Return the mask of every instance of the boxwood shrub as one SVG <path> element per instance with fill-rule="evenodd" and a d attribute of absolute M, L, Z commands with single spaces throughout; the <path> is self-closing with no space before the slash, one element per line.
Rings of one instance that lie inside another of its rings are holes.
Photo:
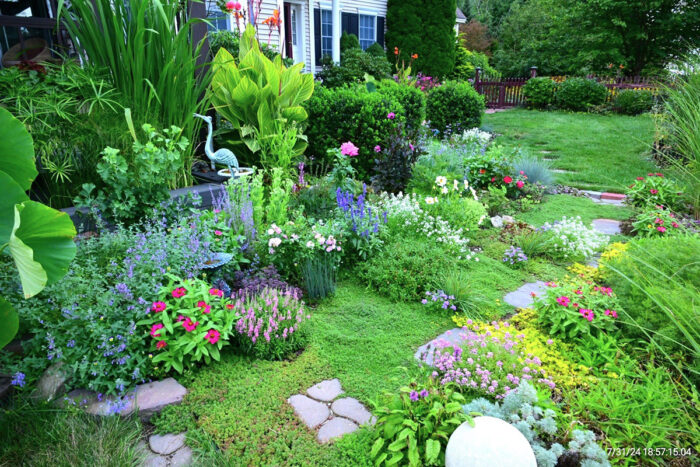
<path fill-rule="evenodd" d="M 527 106 L 535 108 L 546 108 L 554 102 L 556 87 L 555 81 L 547 77 L 536 77 L 528 80 L 526 84 L 523 87 L 522 92 L 527 101 Z"/>
<path fill-rule="evenodd" d="M 600 105 L 604 103 L 608 94 L 607 88 L 603 85 L 594 80 L 585 78 L 569 78 L 559 85 L 556 95 L 557 104 L 562 108 L 575 111 L 584 111 L 593 106 Z"/>
<path fill-rule="evenodd" d="M 433 89 L 428 93 L 426 111 L 426 115 L 432 128 L 438 130 L 441 134 L 457 132 L 480 126 L 485 104 L 484 98 L 469 84 L 450 81 L 439 87 Z"/>
<path fill-rule="evenodd" d="M 628 115 L 635 115 L 651 111 L 654 101 L 654 97 L 652 92 L 647 90 L 639 90 L 625 89 L 627 90 L 622 90 L 616 95 L 614 103 L 614 108 L 617 112 Z"/>
<path fill-rule="evenodd" d="M 357 85 L 330 89 L 324 86 L 317 86 L 312 97 L 304 105 L 309 115 L 306 132 L 309 144 L 306 154 L 320 160 L 331 161 L 327 159 L 327 150 L 337 148 L 344 142 L 351 141 L 359 148 L 359 155 L 352 160 L 361 177 L 368 179 L 372 172 L 376 155 L 374 150 L 375 146 L 384 144 L 388 137 L 395 133 L 399 124 L 415 127 L 419 126 L 424 118 L 424 98 L 419 90 L 388 82 L 382 82 L 375 92 L 369 92 L 365 86 Z M 388 118 L 389 113 L 395 113 L 394 118 Z"/>

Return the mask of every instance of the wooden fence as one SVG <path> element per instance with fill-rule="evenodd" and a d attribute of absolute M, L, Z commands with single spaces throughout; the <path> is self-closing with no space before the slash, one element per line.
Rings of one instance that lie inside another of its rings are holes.
<path fill-rule="evenodd" d="M 529 79 L 537 76 L 537 68 L 532 66 L 529 78 L 505 78 L 484 76 L 480 67 L 475 70 L 474 86 L 477 92 L 485 96 L 487 108 L 502 108 L 513 107 L 526 104 L 526 100 L 522 92 L 522 88 Z M 587 78 L 595 80 L 607 87 L 609 91 L 607 98 L 608 101 L 612 100 L 619 91 L 625 89 L 657 91 L 658 87 L 658 80 L 645 77 L 600 77 L 588 74 Z M 552 76 L 551 79 L 556 82 L 563 82 L 568 76 Z"/>

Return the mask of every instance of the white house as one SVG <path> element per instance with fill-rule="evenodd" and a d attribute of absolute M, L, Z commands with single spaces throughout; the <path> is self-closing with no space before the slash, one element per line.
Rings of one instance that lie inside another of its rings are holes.
<path fill-rule="evenodd" d="M 261 40 L 278 46 L 284 56 L 291 58 L 297 63 L 304 62 L 306 71 L 314 73 L 319 70 L 321 57 L 329 54 L 335 62 L 340 62 L 340 38 L 343 32 L 355 34 L 364 50 L 375 42 L 385 47 L 384 39 L 386 23 L 387 0 L 252 0 L 253 5 L 259 5 L 260 11 L 258 15 L 258 34 Z M 216 4 L 216 0 L 207 0 L 207 8 L 212 21 L 218 29 L 235 29 L 236 22 L 233 17 L 225 18 Z M 273 15 L 274 10 L 279 10 L 282 21 L 280 33 L 262 24 L 263 20 Z M 467 21 L 464 15 L 458 8 L 455 28 Z M 248 11 L 248 1 L 240 1 L 242 8 Z"/>

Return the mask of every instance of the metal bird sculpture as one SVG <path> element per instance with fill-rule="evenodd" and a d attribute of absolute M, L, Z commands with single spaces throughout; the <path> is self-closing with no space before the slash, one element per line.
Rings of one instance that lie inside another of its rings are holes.
<path fill-rule="evenodd" d="M 212 118 L 209 116 L 202 115 L 195 113 L 194 116 L 202 119 L 208 124 L 208 134 L 205 146 L 205 152 L 207 156 L 211 161 L 211 165 L 212 169 L 215 169 L 215 163 L 219 163 L 227 166 L 231 177 L 235 179 L 240 169 L 237 158 L 231 150 L 225 148 L 221 148 L 216 151 L 213 150 L 213 131 Z"/>

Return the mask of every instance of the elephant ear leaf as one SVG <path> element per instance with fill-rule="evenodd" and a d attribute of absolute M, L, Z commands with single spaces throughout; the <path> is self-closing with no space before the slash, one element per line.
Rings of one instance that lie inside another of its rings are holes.
<path fill-rule="evenodd" d="M 15 206 L 14 225 L 9 241 L 8 247 L 18 269 L 25 298 L 29 298 L 37 294 L 46 286 L 55 282 L 65 275 L 76 252 L 76 248 L 73 238 L 76 234 L 75 228 L 70 218 L 67 214 L 33 201 L 27 201 Z"/>
<path fill-rule="evenodd" d="M 14 205 L 30 200 L 25 192 L 14 180 L 11 176 L 0 170 L 0 186 L 3 187 L 2 192 L 2 196 L 0 196 L 0 245 L 5 245 L 8 241 L 14 225 Z"/>
<path fill-rule="evenodd" d="M 0 323 L 3 323 L 0 327 L 0 350 L 11 341 L 18 331 L 19 321 L 17 313 L 11 305 L 5 299 L 0 296 Z"/>
<path fill-rule="evenodd" d="M 32 138 L 26 130 L 23 124 L 4 108 L 0 107 L 0 170 L 8 175 L 22 190 L 27 191 L 38 174 L 35 164 L 35 158 Z"/>

